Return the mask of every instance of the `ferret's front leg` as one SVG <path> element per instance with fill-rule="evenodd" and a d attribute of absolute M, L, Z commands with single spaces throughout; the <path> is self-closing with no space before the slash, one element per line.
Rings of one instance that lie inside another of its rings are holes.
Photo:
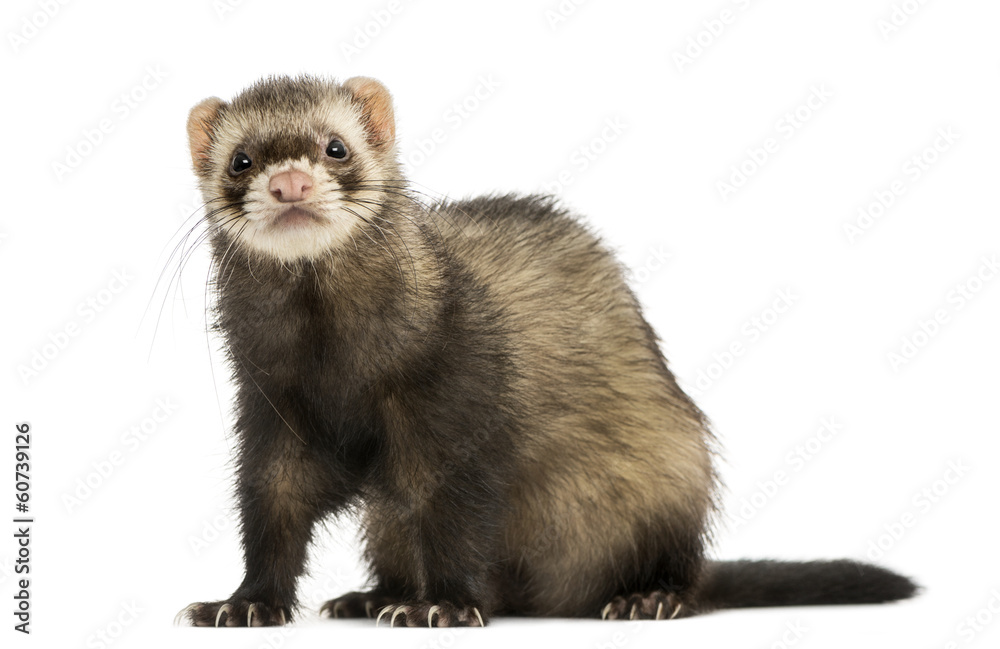
<path fill-rule="evenodd" d="M 431 501 L 412 501 L 401 507 L 386 507 L 388 516 L 366 530 L 368 544 L 367 553 L 374 573 L 397 575 L 405 586 L 382 595 L 376 614 L 380 624 L 417 627 L 484 626 L 497 604 L 494 573 L 499 537 L 497 525 L 502 518 L 499 495 L 486 487 L 482 479 L 490 476 L 480 473 L 476 475 L 448 476 L 436 490 Z"/>
<path fill-rule="evenodd" d="M 280 420 L 270 423 L 266 434 L 259 425 L 242 429 L 237 476 L 237 496 L 246 571 L 244 580 L 231 597 L 223 601 L 194 603 L 178 614 L 196 626 L 279 626 L 291 620 L 296 606 L 296 583 L 304 568 L 315 522 L 347 498 L 332 485 L 320 481 L 331 472 L 322 470 L 310 454 L 310 448 Z"/>
<path fill-rule="evenodd" d="M 498 605 L 497 572 L 509 479 L 509 438 L 503 428 L 463 430 L 424 422 L 427 426 L 418 426 L 410 439 L 394 449 L 391 470 L 395 475 L 396 493 L 390 493 L 372 514 L 366 527 L 367 553 L 374 573 L 406 586 L 395 591 L 399 599 L 379 609 L 379 622 L 395 626 L 484 626 Z"/>

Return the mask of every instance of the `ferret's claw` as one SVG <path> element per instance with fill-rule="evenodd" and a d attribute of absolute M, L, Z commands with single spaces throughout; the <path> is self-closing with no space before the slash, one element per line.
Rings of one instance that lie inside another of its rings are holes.
<path fill-rule="evenodd" d="M 247 619 L 247 628 L 252 627 L 253 617 L 256 611 L 256 604 L 252 602 L 248 608 Z"/>
<path fill-rule="evenodd" d="M 376 619 L 376 626 L 379 626 L 381 620 L 383 616 L 394 608 L 396 607 L 390 605 L 382 608 L 379 613 Z"/>
<path fill-rule="evenodd" d="M 428 623 L 428 627 L 433 627 L 433 618 L 434 614 L 440 612 L 440 606 L 434 605 L 429 609 L 427 619 Z"/>
<path fill-rule="evenodd" d="M 638 604 L 633 604 L 633 607 L 631 608 L 629 620 L 633 620 L 637 619 L 638 612 L 637 605 Z"/>
<path fill-rule="evenodd" d="M 390 619 L 390 627 L 393 627 L 395 619 L 401 614 L 406 615 L 408 607 L 404 606 L 399 606 L 393 613 L 392 617 Z"/>
<path fill-rule="evenodd" d="M 480 613 L 476 607 L 473 607 L 473 611 L 474 611 L 479 621 L 481 627 L 485 627 L 484 622 L 482 617 Z"/>
<path fill-rule="evenodd" d="M 606 620 L 610 611 L 612 607 L 612 603 L 608 603 L 603 609 L 601 613 L 601 618 L 602 620 Z"/>
<path fill-rule="evenodd" d="M 678 603 L 671 615 L 669 619 L 673 619 L 677 617 L 677 616 L 680 612 L 682 608 L 682 604 Z"/>
<path fill-rule="evenodd" d="M 369 600 L 365 602 L 365 608 L 366 616 L 369 618 L 373 617 L 372 611 L 373 605 L 373 601 Z"/>
<path fill-rule="evenodd" d="M 662 620 L 663 610 L 664 609 L 663 602 L 660 602 L 658 605 L 655 617 L 654 619 L 657 620 Z"/>
<path fill-rule="evenodd" d="M 219 627 L 220 620 L 224 612 L 228 616 L 232 608 L 230 604 L 227 603 L 222 605 L 217 613 L 215 623 L 215 627 Z"/>

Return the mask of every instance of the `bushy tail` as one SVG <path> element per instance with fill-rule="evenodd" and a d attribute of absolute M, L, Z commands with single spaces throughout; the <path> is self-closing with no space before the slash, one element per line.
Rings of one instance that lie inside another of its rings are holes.
<path fill-rule="evenodd" d="M 881 567 L 849 560 L 794 562 L 763 560 L 749 561 L 709 562 L 699 585 L 696 597 L 700 611 L 730 608 L 809 605 L 881 603 L 909 598 L 917 592 L 918 586 L 911 580 Z"/>

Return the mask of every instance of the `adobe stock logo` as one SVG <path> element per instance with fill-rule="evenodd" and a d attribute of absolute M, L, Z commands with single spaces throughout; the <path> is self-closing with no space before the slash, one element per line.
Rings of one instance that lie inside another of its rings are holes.
<path fill-rule="evenodd" d="M 719 351 L 713 354 L 712 361 L 698 370 L 695 376 L 686 389 L 693 397 L 701 397 L 713 387 L 764 335 L 768 331 L 774 327 L 793 306 L 799 301 L 800 297 L 789 288 L 777 290 L 773 300 L 758 313 L 744 321 L 740 328 L 740 335 Z"/>
<path fill-rule="evenodd" d="M 68 4 L 70 0 L 37 0 L 38 10 L 22 17 L 18 31 L 8 31 L 8 40 L 15 55 L 34 38 L 58 15 L 64 5 Z"/>
<path fill-rule="evenodd" d="M 127 269 L 123 268 L 112 272 L 111 278 L 102 289 L 77 304 L 73 316 L 60 328 L 47 334 L 47 341 L 32 350 L 28 360 L 19 364 L 16 369 L 25 387 L 43 372 L 71 345 L 72 341 L 82 334 L 90 324 L 114 302 L 117 296 L 125 290 L 133 278 Z"/>
<path fill-rule="evenodd" d="M 402 161 L 409 175 L 417 168 L 429 161 L 442 146 L 446 144 L 455 132 L 468 122 L 497 92 L 503 86 L 491 73 L 478 75 L 476 86 L 468 93 L 456 101 L 443 111 L 442 118 L 443 125 L 432 128 L 426 135 L 415 138 L 409 146 L 410 150 L 402 156 Z"/>
<path fill-rule="evenodd" d="M 90 464 L 86 469 L 87 473 L 76 480 L 75 484 L 64 491 L 61 498 L 67 513 L 72 514 L 94 495 L 125 463 L 157 433 L 160 428 L 179 408 L 168 396 L 154 399 L 155 406 L 148 415 L 120 435 L 117 445 L 109 452 Z"/>
<path fill-rule="evenodd" d="M 756 482 L 756 489 L 751 493 L 740 498 L 739 508 L 725 513 L 727 517 L 733 525 L 734 529 L 742 527 L 749 523 L 793 481 L 795 475 L 801 473 L 806 466 L 843 432 L 844 426 L 832 417 L 825 417 L 812 435 L 801 441 L 785 455 L 783 464 L 764 479 Z"/>
<path fill-rule="evenodd" d="M 843 224 L 843 231 L 849 243 L 854 244 L 878 222 L 911 187 L 918 183 L 961 138 L 961 134 L 955 132 L 951 125 L 937 129 L 933 139 L 924 147 L 907 158 L 900 170 L 900 175 L 886 182 L 883 187 L 875 190 L 871 195 L 871 199 L 859 208 L 855 218 Z"/>
<path fill-rule="evenodd" d="M 122 601 L 118 612 L 106 623 L 87 637 L 86 646 L 101 649 L 113 646 L 123 635 L 139 618 L 144 609 L 137 604 L 134 598 L 130 602 Z"/>
<path fill-rule="evenodd" d="M 995 252 L 980 258 L 978 267 L 968 276 L 954 285 L 945 295 L 945 302 L 934 309 L 928 317 L 920 319 L 915 327 L 902 337 L 900 347 L 887 353 L 887 361 L 893 372 L 898 372 L 917 357 L 921 351 L 931 344 L 953 320 L 954 316 L 962 311 L 971 302 L 977 298 L 1000 273 L 1000 259 Z"/>
<path fill-rule="evenodd" d="M 562 193 L 564 189 L 571 186 L 578 180 L 580 175 L 584 173 L 604 155 L 614 143 L 618 141 L 625 132 L 629 125 L 619 116 L 612 116 L 605 119 L 600 128 L 589 140 L 574 149 L 570 154 L 568 160 L 569 164 L 556 173 L 553 179 L 543 184 L 544 192 L 550 194 L 557 194 Z"/>
<path fill-rule="evenodd" d="M 893 4 L 890 12 L 888 16 L 880 19 L 875 23 L 882 37 L 883 41 L 887 42 L 907 24 L 911 18 L 915 16 L 926 3 L 929 0 L 903 0 L 903 2 Z"/>
<path fill-rule="evenodd" d="M 799 131 L 817 115 L 833 98 L 833 92 L 827 89 L 824 83 L 810 87 L 808 96 L 800 103 L 794 107 L 785 111 L 775 122 L 773 127 L 774 135 L 767 137 L 756 146 L 750 146 L 745 149 L 746 157 L 729 168 L 729 174 L 716 182 L 716 189 L 721 199 L 726 202 L 764 168 L 771 159 L 782 149 L 783 143 L 791 141 Z"/>
<path fill-rule="evenodd" d="M 907 536 L 908 532 L 915 527 L 944 501 L 956 486 L 971 472 L 972 468 L 959 458 L 949 461 L 945 469 L 938 478 L 925 485 L 911 496 L 910 507 L 882 526 L 882 531 L 868 542 L 865 555 L 872 561 L 880 561 Z"/>
<path fill-rule="evenodd" d="M 731 25 L 737 22 L 741 12 L 748 10 L 751 5 L 751 0 L 732 0 L 731 4 L 735 5 L 739 11 L 725 7 L 709 18 L 705 19 L 701 22 L 701 29 L 687 38 L 683 47 L 679 48 L 672 53 L 673 60 L 678 72 L 683 73 L 686 67 L 690 66 L 720 39 Z"/>
<path fill-rule="evenodd" d="M 406 4 L 400 0 L 390 0 L 385 6 L 370 12 L 370 19 L 363 24 L 355 26 L 353 38 L 341 42 L 340 48 L 346 62 L 350 63 L 353 58 L 358 56 L 376 39 L 387 29 L 397 15 L 402 12 Z"/>
<path fill-rule="evenodd" d="M 83 165 L 85 161 L 99 149 L 103 142 L 148 99 L 152 92 L 159 88 L 169 76 L 160 64 L 145 66 L 141 80 L 118 94 L 110 103 L 106 115 L 81 132 L 74 142 L 65 146 L 65 153 L 61 159 L 55 160 L 51 163 L 53 173 L 57 181 L 63 181 Z"/>

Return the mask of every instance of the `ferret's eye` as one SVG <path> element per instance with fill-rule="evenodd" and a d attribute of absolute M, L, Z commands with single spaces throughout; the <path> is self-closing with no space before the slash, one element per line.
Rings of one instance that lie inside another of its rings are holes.
<path fill-rule="evenodd" d="M 327 156 L 336 159 L 344 159 L 348 153 L 346 146 L 340 139 L 334 138 L 329 143 L 325 152 Z"/>
<path fill-rule="evenodd" d="M 240 151 L 234 155 L 230 168 L 232 173 L 238 174 L 248 169 L 252 166 L 252 161 L 248 155 L 244 152 Z"/>

